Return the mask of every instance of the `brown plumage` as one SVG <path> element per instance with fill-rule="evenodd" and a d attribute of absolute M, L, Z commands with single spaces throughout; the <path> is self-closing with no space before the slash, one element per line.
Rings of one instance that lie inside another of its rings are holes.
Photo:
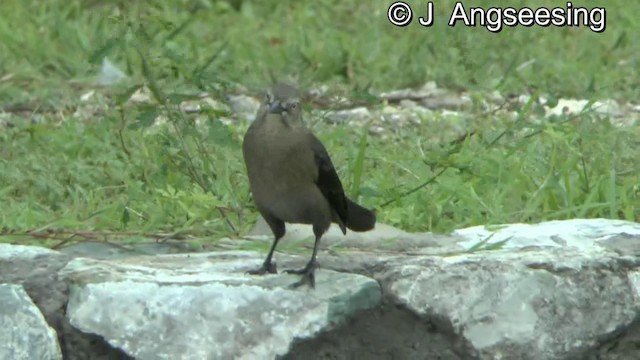
<path fill-rule="evenodd" d="M 285 222 L 312 224 L 315 237 L 313 252 L 310 260 L 303 269 L 285 271 L 302 275 L 302 279 L 292 285 L 296 287 L 305 284 L 314 287 L 317 249 L 320 239 L 332 222 L 337 223 L 345 235 L 347 228 L 354 231 L 369 231 L 375 226 L 376 218 L 375 213 L 357 204 L 346 197 L 341 183 L 325 147 L 304 124 L 298 91 L 292 86 L 285 84 L 277 84 L 272 88 L 258 111 L 256 118 L 245 135 L 243 145 L 243 153 L 253 197 L 258 209 L 274 234 L 274 242 L 261 268 L 248 272 L 252 274 L 276 273 L 276 269 L 271 260 L 279 239 L 285 235 Z"/>

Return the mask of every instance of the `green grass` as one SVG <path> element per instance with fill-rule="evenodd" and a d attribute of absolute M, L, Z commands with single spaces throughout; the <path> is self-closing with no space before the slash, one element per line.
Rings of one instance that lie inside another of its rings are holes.
<path fill-rule="evenodd" d="M 607 1 L 607 31 L 601 35 L 584 28 L 513 28 L 495 35 L 482 28 L 447 27 L 444 23 L 454 1 L 436 2 L 436 26 L 427 29 L 416 25 L 396 29 L 386 21 L 387 2 L 337 1 L 147 1 L 143 2 L 72 0 L 33 1 L 5 0 L 0 3 L 0 26 L 0 108 L 27 108 L 33 110 L 1 115 L 15 126 L 0 129 L 0 229 L 6 242 L 33 238 L 12 236 L 35 230 L 42 235 L 62 229 L 118 232 L 173 233 L 199 238 L 244 234 L 257 216 L 249 195 L 239 146 L 247 124 L 221 125 L 222 109 L 207 109 L 202 127 L 194 125 L 196 117 L 176 111 L 176 102 L 205 90 L 223 102 L 222 91 L 235 83 L 262 89 L 274 79 L 295 76 L 304 87 L 325 82 L 351 97 L 365 97 L 370 91 L 415 86 L 434 80 L 443 88 L 469 90 L 475 102 L 470 111 L 452 119 L 436 113 L 416 128 L 396 129 L 386 137 L 364 136 L 365 129 L 329 126 L 309 118 L 332 155 L 347 190 L 368 206 L 377 207 L 379 220 L 408 230 L 445 232 L 462 226 L 581 217 L 605 217 L 640 221 L 640 146 L 637 129 L 613 127 L 608 120 L 590 111 L 573 118 L 563 117 L 542 121 L 537 106 L 520 106 L 516 123 L 503 113 L 486 113 L 480 104 L 495 89 L 504 94 L 541 93 L 555 97 L 633 101 L 640 97 L 638 66 L 640 47 L 633 37 L 640 29 L 634 17 L 640 3 Z M 94 82 L 105 55 L 130 77 L 115 87 L 97 87 Z M 151 89 L 155 102 L 151 105 L 127 105 L 126 98 L 142 84 Z M 452 121 L 477 133 L 453 146 Z M 162 112 L 169 118 L 166 127 L 149 128 L 150 120 Z M 86 103 L 79 98 L 92 89 L 97 93 Z M 42 112 L 43 122 L 31 122 L 32 112 Z M 574 5 L 595 6 L 589 1 L 573 1 Z M 496 5 L 488 1 L 475 1 L 476 6 Z M 532 0 L 520 2 L 535 7 L 540 3 Z M 520 64 L 536 60 L 520 70 Z"/>

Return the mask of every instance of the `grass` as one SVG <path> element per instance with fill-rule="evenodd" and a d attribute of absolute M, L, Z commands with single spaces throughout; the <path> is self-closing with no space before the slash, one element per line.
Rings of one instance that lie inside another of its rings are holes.
<path fill-rule="evenodd" d="M 366 98 L 370 92 L 412 86 L 435 80 L 441 87 L 470 92 L 475 105 L 463 115 L 433 114 L 416 127 L 395 129 L 385 137 L 366 136 L 366 129 L 330 126 L 314 120 L 314 129 L 328 148 L 349 193 L 368 206 L 377 207 L 380 221 L 412 231 L 446 232 L 464 226 L 585 217 L 602 217 L 640 221 L 640 146 L 637 129 L 613 126 L 609 119 L 591 111 L 543 120 L 535 103 L 515 107 L 516 120 L 501 112 L 488 112 L 480 105 L 494 90 L 506 94 L 546 94 L 552 98 L 613 99 L 623 102 L 639 98 L 639 46 L 632 38 L 640 29 L 633 16 L 640 5 L 618 1 L 607 2 L 607 31 L 599 35 L 586 28 L 512 28 L 495 35 L 482 28 L 447 27 L 444 23 L 454 1 L 436 2 L 436 26 L 427 29 L 416 25 L 396 29 L 385 20 L 388 2 L 332 1 L 190 1 L 184 0 L 135 2 L 87 0 L 54 0 L 47 2 L 8 0 L 0 2 L 0 13 L 13 15 L 0 18 L 0 109 L 21 109 L 0 116 L 14 126 L 0 129 L 0 240 L 56 245 L 70 237 L 59 229 L 104 232 L 108 238 L 127 238 L 132 233 L 211 238 L 245 234 L 257 216 L 250 198 L 239 146 L 247 125 L 238 121 L 226 126 L 219 119 L 229 114 L 222 105 L 195 116 L 177 112 L 177 103 L 205 90 L 224 103 L 223 92 L 235 84 L 262 89 L 274 79 L 296 76 L 303 87 L 324 83 L 350 97 Z M 97 73 L 105 55 L 129 76 L 116 86 L 96 86 Z M 151 90 L 152 104 L 128 104 L 127 98 L 143 85 Z M 458 123 L 476 134 L 455 144 L 451 129 Z M 168 119 L 166 126 L 149 127 L 159 113 Z M 573 1 L 574 5 L 594 6 L 588 1 Z M 475 6 L 495 5 L 488 1 L 476 1 Z M 87 102 L 80 95 L 95 92 Z M 537 8 L 534 0 L 521 2 Z"/>

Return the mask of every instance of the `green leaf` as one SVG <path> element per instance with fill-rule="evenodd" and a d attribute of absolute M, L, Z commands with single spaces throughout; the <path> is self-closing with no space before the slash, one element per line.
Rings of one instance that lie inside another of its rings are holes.
<path fill-rule="evenodd" d="M 210 57 L 206 59 L 202 65 L 196 68 L 193 72 L 193 78 L 200 79 L 202 75 L 207 69 L 223 52 L 227 47 L 229 43 L 228 41 L 225 41 L 212 53 Z"/>
<path fill-rule="evenodd" d="M 145 57 L 140 49 L 136 48 L 137 51 L 141 60 L 141 68 L 143 76 L 147 80 L 149 89 L 154 96 L 154 97 L 159 103 L 163 104 L 167 103 L 165 97 L 161 89 L 152 73 L 151 69 Z"/>
<path fill-rule="evenodd" d="M 107 40 L 104 45 L 99 48 L 92 53 L 89 58 L 89 63 L 94 65 L 99 64 L 106 55 L 117 45 L 122 41 L 122 34 L 119 34 Z"/>
<path fill-rule="evenodd" d="M 168 95 L 167 100 L 169 103 L 174 104 L 179 104 L 185 101 L 197 99 L 199 98 L 195 95 L 189 94 L 172 93 Z"/>
<path fill-rule="evenodd" d="M 226 125 L 225 125 L 218 119 L 213 118 L 209 118 L 209 138 L 215 143 L 222 146 L 230 146 L 235 145 L 231 133 Z"/>
<path fill-rule="evenodd" d="M 485 250 L 489 251 L 494 250 L 499 250 L 503 248 L 504 246 L 512 237 L 509 237 L 509 238 L 490 244 L 486 245 L 484 249 Z"/>
<path fill-rule="evenodd" d="M 151 106 L 147 107 L 146 106 L 146 110 L 141 111 L 136 118 L 136 121 L 130 124 L 129 124 L 128 128 L 133 130 L 142 128 L 146 128 L 152 125 L 159 114 L 159 110 L 155 107 L 149 107 Z"/>
<path fill-rule="evenodd" d="M 130 215 L 129 211 L 127 207 L 125 207 L 122 213 L 121 220 L 121 224 L 123 229 L 126 229 L 128 224 L 130 220 Z"/>

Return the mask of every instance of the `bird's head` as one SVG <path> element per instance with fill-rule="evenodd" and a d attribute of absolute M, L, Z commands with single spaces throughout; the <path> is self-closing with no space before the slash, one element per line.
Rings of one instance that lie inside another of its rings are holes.
<path fill-rule="evenodd" d="M 302 112 L 300 98 L 298 90 L 294 87 L 288 84 L 282 83 L 278 83 L 271 88 L 267 93 L 265 101 L 269 114 L 280 115 L 285 122 L 290 125 L 302 123 Z"/>

